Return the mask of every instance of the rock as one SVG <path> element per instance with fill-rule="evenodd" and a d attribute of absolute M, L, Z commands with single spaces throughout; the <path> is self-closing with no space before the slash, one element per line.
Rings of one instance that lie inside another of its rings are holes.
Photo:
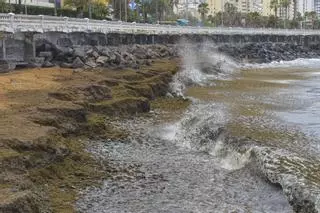
<path fill-rule="evenodd" d="M 123 56 L 122 58 L 121 54 L 117 53 L 115 53 L 115 58 L 114 63 L 118 64 L 118 65 L 123 63 L 124 61 Z"/>
<path fill-rule="evenodd" d="M 46 52 L 41 52 L 39 53 L 39 57 L 43 57 L 47 60 L 51 60 L 53 57 L 53 55 L 51 51 L 44 51 Z"/>
<path fill-rule="evenodd" d="M 92 57 L 97 58 L 100 56 L 98 52 L 97 51 L 93 51 L 92 56 Z"/>
<path fill-rule="evenodd" d="M 29 66 L 34 67 L 42 67 L 45 61 L 45 58 L 43 57 L 37 57 L 33 59 L 32 59 L 29 65 Z"/>
<path fill-rule="evenodd" d="M 125 52 L 121 54 L 124 60 L 127 61 L 132 60 L 130 61 L 135 61 L 135 57 L 131 54 L 127 52 Z"/>
<path fill-rule="evenodd" d="M 4 60 L 0 60 L 0 73 L 3 73 L 8 72 L 15 69 L 16 65 L 14 62 L 12 62 Z"/>
<path fill-rule="evenodd" d="M 115 56 L 114 52 L 110 52 L 109 55 L 110 61 L 115 61 L 116 59 L 116 54 Z"/>
<path fill-rule="evenodd" d="M 159 58 L 159 54 L 150 49 L 147 50 L 146 59 L 154 59 Z"/>
<path fill-rule="evenodd" d="M 102 66 L 108 62 L 109 61 L 109 57 L 107 56 L 100 56 L 96 59 L 96 63 L 101 66 Z"/>
<path fill-rule="evenodd" d="M 145 49 L 140 48 L 136 48 L 133 52 L 133 54 L 136 58 L 141 59 L 146 59 L 147 57 L 147 53 Z"/>
<path fill-rule="evenodd" d="M 108 48 L 104 47 L 103 49 L 100 49 L 100 54 L 101 56 L 105 56 L 110 57 L 111 50 Z"/>
<path fill-rule="evenodd" d="M 100 56 L 98 52 L 92 48 L 90 49 L 86 52 L 86 54 L 87 56 L 97 58 Z"/>
<path fill-rule="evenodd" d="M 78 57 L 76 57 L 77 58 L 73 61 L 72 65 L 72 68 L 81 68 L 85 66 L 85 65 L 82 60 Z"/>
<path fill-rule="evenodd" d="M 45 61 L 42 66 L 42 67 L 49 68 L 47 67 L 52 67 L 55 65 L 49 61 Z"/>
<path fill-rule="evenodd" d="M 151 65 L 153 61 L 151 59 L 147 59 L 149 60 L 146 60 L 146 64 L 147 66 L 151 66 Z"/>
<path fill-rule="evenodd" d="M 94 68 L 98 66 L 97 65 L 94 59 L 90 59 L 86 61 L 85 64 L 86 65 L 90 67 L 90 68 Z"/>
<path fill-rule="evenodd" d="M 74 48 L 73 56 L 76 57 L 80 57 L 78 58 L 84 59 L 86 55 L 86 53 L 84 47 L 78 47 Z"/>
<path fill-rule="evenodd" d="M 63 62 L 63 63 L 60 64 L 60 67 L 65 68 L 72 68 L 72 64 Z"/>

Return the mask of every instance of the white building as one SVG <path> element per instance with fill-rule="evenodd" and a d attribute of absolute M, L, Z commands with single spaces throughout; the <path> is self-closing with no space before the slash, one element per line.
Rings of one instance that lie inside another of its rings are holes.
<path fill-rule="evenodd" d="M 179 0 L 179 3 L 174 8 L 174 13 L 182 15 L 190 14 L 195 17 L 200 18 L 200 14 L 198 12 L 198 5 L 202 3 L 207 1 L 203 0 Z"/>
<path fill-rule="evenodd" d="M 297 5 L 298 12 L 300 12 L 302 16 L 303 16 L 305 12 L 308 12 L 315 11 L 315 4 L 320 1 L 314 0 L 298 0 Z"/>
<path fill-rule="evenodd" d="M 53 1 L 47 0 L 22 0 L 20 1 L 22 5 L 33 6 L 47 7 L 54 8 L 54 0 Z M 8 2 L 6 3 L 15 4 L 19 4 L 19 0 L 5 0 Z"/>

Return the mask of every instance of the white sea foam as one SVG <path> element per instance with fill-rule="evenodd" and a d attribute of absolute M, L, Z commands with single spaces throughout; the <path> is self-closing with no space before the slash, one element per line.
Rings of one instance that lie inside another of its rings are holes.
<path fill-rule="evenodd" d="M 268 63 L 256 64 L 244 64 L 240 67 L 248 69 L 271 68 L 314 68 L 320 68 L 320 59 L 314 58 L 308 59 L 302 58 L 300 58 L 295 60 L 289 61 L 276 61 Z"/>

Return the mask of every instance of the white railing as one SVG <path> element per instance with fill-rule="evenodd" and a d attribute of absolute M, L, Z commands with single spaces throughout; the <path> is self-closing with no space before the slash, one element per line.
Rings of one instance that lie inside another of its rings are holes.
<path fill-rule="evenodd" d="M 219 27 L 214 28 L 206 27 L 178 26 L 146 24 L 122 22 L 99 20 L 93 20 L 76 18 L 62 17 L 39 15 L 16 15 L 12 13 L 6 14 L 0 13 L 0 31 L 9 32 L 25 32 L 29 31 L 36 32 L 47 32 L 51 31 L 64 32 L 97 32 L 106 33 L 110 32 L 133 33 L 156 34 L 264 34 L 268 35 L 272 34 L 279 35 L 320 35 L 320 30 L 296 29 L 282 29 L 260 28 L 241 28 L 235 27 L 231 28 L 223 27 L 225 28 Z"/>

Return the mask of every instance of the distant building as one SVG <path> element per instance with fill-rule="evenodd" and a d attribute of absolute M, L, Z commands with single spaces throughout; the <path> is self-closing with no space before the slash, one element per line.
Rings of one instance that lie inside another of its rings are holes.
<path fill-rule="evenodd" d="M 213 16 L 217 13 L 221 11 L 223 11 L 223 0 L 207 0 L 209 10 L 208 15 L 212 15 Z"/>
<path fill-rule="evenodd" d="M 305 12 L 308 12 L 315 11 L 315 9 L 314 5 L 316 1 L 317 0 L 299 0 L 297 6 L 298 12 L 300 12 L 302 16 L 303 16 Z"/>
<path fill-rule="evenodd" d="M 174 13 L 181 15 L 191 14 L 193 16 L 197 18 L 200 18 L 200 14 L 198 12 L 198 7 L 200 3 L 207 2 L 204 0 L 179 0 L 179 2 L 174 8 Z"/>
<path fill-rule="evenodd" d="M 316 12 L 319 17 L 320 15 L 320 0 L 314 0 L 314 8 L 313 8 L 315 12 Z"/>
<path fill-rule="evenodd" d="M 207 0 L 207 2 L 209 6 L 209 15 L 213 15 L 220 11 L 222 11 L 224 10 L 223 6 L 227 3 L 233 4 L 237 9 L 237 11 L 242 12 L 240 13 L 258 12 L 262 14 L 263 14 L 263 1 L 261 0 Z M 264 0 L 264 2 L 270 1 L 268 0 Z"/>
<path fill-rule="evenodd" d="M 54 8 L 54 2 L 55 0 L 22 0 L 20 1 L 22 5 L 32 6 L 36 6 L 45 7 Z M 6 3 L 15 4 L 19 4 L 19 0 L 5 0 L 8 2 Z M 57 2 L 57 4 L 58 5 L 60 6 L 60 4 L 58 4 L 59 3 L 61 3 L 59 2 L 61 1 Z M 57 1 L 59 1 L 57 0 L 56 0 Z"/>

